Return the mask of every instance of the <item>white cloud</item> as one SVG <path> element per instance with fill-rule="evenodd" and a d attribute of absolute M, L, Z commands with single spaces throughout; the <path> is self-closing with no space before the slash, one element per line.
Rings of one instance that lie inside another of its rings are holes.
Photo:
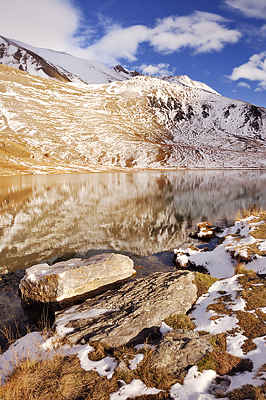
<path fill-rule="evenodd" d="M 2 0 L 1 7 L 1 35 L 15 39 L 37 47 L 45 47 L 68 52 L 74 55 L 90 59 L 94 59 L 109 65 L 114 65 L 121 62 L 121 58 L 131 62 L 136 60 L 141 45 L 145 43 L 149 45 L 156 51 L 163 54 L 176 52 L 186 48 L 191 49 L 195 54 L 213 51 L 220 51 L 227 43 L 236 43 L 242 35 L 239 31 L 227 28 L 228 21 L 215 14 L 200 12 L 195 12 L 190 15 L 181 17 L 175 16 L 157 20 L 153 28 L 143 25 L 135 25 L 124 27 L 100 15 L 99 23 L 105 32 L 101 37 L 94 27 L 86 26 L 84 18 L 73 0 Z"/>
<path fill-rule="evenodd" d="M 266 90 L 266 52 L 261 52 L 263 53 L 253 55 L 246 64 L 245 63 L 238 67 L 234 68 L 230 78 L 234 81 L 241 79 L 246 79 L 252 81 L 258 81 L 259 86 L 256 90 Z"/>
<path fill-rule="evenodd" d="M 190 48 L 196 53 L 201 53 L 215 51 L 219 51 L 228 43 L 235 43 L 240 39 L 241 35 L 240 31 L 228 29 L 225 25 L 227 21 L 220 16 L 211 13 L 196 12 L 186 17 L 171 16 L 167 18 L 158 20 L 154 28 L 149 28 L 143 25 L 139 25 L 123 28 L 116 25 L 108 29 L 108 32 L 97 42 L 87 49 L 91 53 L 93 58 L 99 59 L 99 55 L 105 63 L 117 63 L 119 58 L 123 58 L 132 61 L 136 60 L 138 50 L 140 45 L 145 42 L 152 46 L 157 52 L 165 54 L 179 51 L 184 48 Z"/>
<path fill-rule="evenodd" d="M 2 0 L 1 5 L 1 35 L 5 36 L 12 39 L 16 39 L 34 46 L 50 48 L 57 50 L 72 51 L 75 46 L 73 36 L 82 23 L 82 16 L 78 9 L 68 0 Z"/>
<path fill-rule="evenodd" d="M 148 64 L 143 64 L 139 67 L 138 68 L 143 74 L 154 75 L 173 75 L 174 73 L 174 69 L 169 70 L 170 64 L 160 63 L 156 65 L 150 65 L 152 64 L 146 65 Z"/>
<path fill-rule="evenodd" d="M 244 82 L 239 82 L 237 85 L 237 87 L 249 89 L 251 89 L 251 87 L 248 83 Z"/>
<path fill-rule="evenodd" d="M 197 11 L 190 15 L 183 17 L 172 16 L 158 21 L 157 25 L 151 32 L 150 41 L 157 51 L 167 53 L 174 52 L 186 47 L 193 49 L 195 53 L 201 53 L 213 51 L 219 51 L 228 43 L 235 43 L 240 39 L 241 35 L 240 31 L 227 29 L 225 25 L 226 20 L 218 15 L 205 12 L 199 12 Z"/>
<path fill-rule="evenodd" d="M 255 18 L 259 18 L 266 19 L 266 1 L 264 0 L 225 0 L 225 3 L 231 7 L 232 7 L 238 10 L 243 13 L 246 17 Z"/>
<path fill-rule="evenodd" d="M 102 62 L 109 64 L 114 64 L 118 63 L 119 58 L 128 59 L 126 60 L 133 61 L 137 59 L 136 55 L 138 51 L 139 44 L 147 41 L 149 34 L 149 29 L 145 26 L 141 25 L 137 25 L 126 28 L 123 28 L 116 25 L 116 26 L 109 30 L 109 32 L 98 41 L 92 45 L 87 48 L 88 55 L 90 53 L 90 58 L 99 60 Z"/>

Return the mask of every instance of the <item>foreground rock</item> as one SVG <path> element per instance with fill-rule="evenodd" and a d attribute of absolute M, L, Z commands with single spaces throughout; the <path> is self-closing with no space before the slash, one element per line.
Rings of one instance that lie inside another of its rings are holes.
<path fill-rule="evenodd" d="M 111 253 L 107 253 L 94 256 L 88 259 L 82 259 L 76 258 L 63 262 L 59 262 L 51 266 L 47 264 L 41 264 L 30 267 L 26 270 L 26 274 L 20 283 L 19 287 L 23 301 L 48 303 L 55 302 L 60 302 L 64 300 L 87 294 L 107 285 L 123 280 L 131 276 L 135 273 L 133 261 L 128 257 L 123 255 Z"/>
<path fill-rule="evenodd" d="M 157 347 L 152 359 L 153 365 L 158 368 L 165 368 L 171 373 L 176 373 L 197 363 L 208 353 L 213 350 L 213 348 L 207 339 L 199 336 L 195 331 L 187 331 L 179 329 L 180 330 L 174 330 L 165 334 L 164 338 Z"/>
<path fill-rule="evenodd" d="M 130 282 L 126 283 L 116 291 L 109 291 L 94 298 L 88 299 L 82 304 L 71 308 L 66 311 L 56 313 L 55 327 L 57 336 L 66 338 L 71 344 L 86 343 L 90 341 L 99 341 L 114 346 L 129 344 L 143 343 L 146 337 L 157 332 L 161 336 L 159 330 L 164 319 L 173 314 L 178 313 L 185 313 L 191 308 L 197 297 L 197 287 L 193 282 L 195 278 L 195 273 L 187 271 L 178 271 L 166 273 L 156 273 L 150 276 Z"/>

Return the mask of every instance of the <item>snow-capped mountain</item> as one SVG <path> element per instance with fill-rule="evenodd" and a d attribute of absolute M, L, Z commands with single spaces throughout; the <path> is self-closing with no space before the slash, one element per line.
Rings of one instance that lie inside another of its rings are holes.
<path fill-rule="evenodd" d="M 188 87 L 195 89 L 199 89 L 216 94 L 218 94 L 215 90 L 209 87 L 209 86 L 204 83 L 192 80 L 188 76 L 184 75 L 179 75 L 175 76 L 162 76 L 157 78 L 171 83 Z"/>
<path fill-rule="evenodd" d="M 98 62 L 76 57 L 64 52 L 60 52 L 48 49 L 37 48 L 18 41 L 0 36 L 0 63 L 11 66 L 40 77 L 47 78 L 53 78 L 61 81 L 68 82 L 95 84 L 102 84 L 109 83 L 113 81 L 123 81 L 131 78 L 131 74 L 121 70 L 118 72 Z"/>
<path fill-rule="evenodd" d="M 266 168 L 266 109 L 243 102 L 229 99 L 202 89 L 198 89 L 145 76 L 137 76 L 122 82 L 117 81 L 104 85 L 83 85 L 72 83 L 68 84 L 54 80 L 37 77 L 0 64 L 0 174 L 68 172 L 85 171 L 194 168 Z"/>
<path fill-rule="evenodd" d="M 114 81 L 121 81 L 128 80 L 135 76 L 144 76 L 136 71 L 131 72 L 118 65 L 112 69 L 98 62 L 76 57 L 66 53 L 42 48 L 37 48 L 19 41 L 0 36 L 0 63 L 14 67 L 34 75 L 45 78 L 51 78 L 62 81 L 67 82 L 94 84 L 103 84 L 110 83 Z M 211 88 L 203 83 L 191 80 L 188 76 L 178 76 L 162 76 L 157 78 L 175 84 L 202 90 L 218 94 Z"/>

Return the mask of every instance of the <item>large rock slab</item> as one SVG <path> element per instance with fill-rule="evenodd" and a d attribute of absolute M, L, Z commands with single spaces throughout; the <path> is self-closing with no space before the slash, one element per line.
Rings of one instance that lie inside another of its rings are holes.
<path fill-rule="evenodd" d="M 163 339 L 157 347 L 152 359 L 153 365 L 158 368 L 162 368 L 166 369 L 171 373 L 176 373 L 181 370 L 185 369 L 196 364 L 208 353 L 213 350 L 213 348 L 207 339 L 199 336 L 197 332 L 181 330 L 181 329 L 179 330 L 175 330 L 166 333 Z"/>
<path fill-rule="evenodd" d="M 96 297 L 88 299 L 83 303 L 73 307 L 65 311 L 56 313 L 55 326 L 56 333 L 59 337 L 63 337 L 72 344 L 85 343 L 92 341 L 99 341 L 114 346 L 142 343 L 149 334 L 153 331 L 159 331 L 163 320 L 172 314 L 179 313 L 185 313 L 190 309 L 197 298 L 197 290 L 196 286 L 193 282 L 196 273 L 188 271 L 175 271 L 166 273 L 156 273 L 144 278 L 123 284 L 118 290 L 109 291 Z"/>
<path fill-rule="evenodd" d="M 86 259 L 73 258 L 67 261 L 57 263 L 51 266 L 47 264 L 41 264 L 35 265 L 27 269 L 24 277 L 21 281 L 19 287 L 22 299 L 26 301 L 35 302 L 59 302 L 93 292 L 101 287 L 123 280 L 131 276 L 135 273 L 133 260 L 126 256 L 119 254 L 109 253 L 105 253 Z"/>

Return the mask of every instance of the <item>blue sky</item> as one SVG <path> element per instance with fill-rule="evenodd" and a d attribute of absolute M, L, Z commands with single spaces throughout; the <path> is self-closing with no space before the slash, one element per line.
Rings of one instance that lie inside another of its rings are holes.
<path fill-rule="evenodd" d="M 45 47 L 68 52 L 78 56 L 99 61 L 111 67 L 120 64 L 128 69 L 154 75 L 158 74 L 187 75 L 192 79 L 206 83 L 221 94 L 228 97 L 242 100 L 266 107 L 266 0 L 129 0 L 1 0 L 1 25 L 0 34 L 39 47 Z"/>

